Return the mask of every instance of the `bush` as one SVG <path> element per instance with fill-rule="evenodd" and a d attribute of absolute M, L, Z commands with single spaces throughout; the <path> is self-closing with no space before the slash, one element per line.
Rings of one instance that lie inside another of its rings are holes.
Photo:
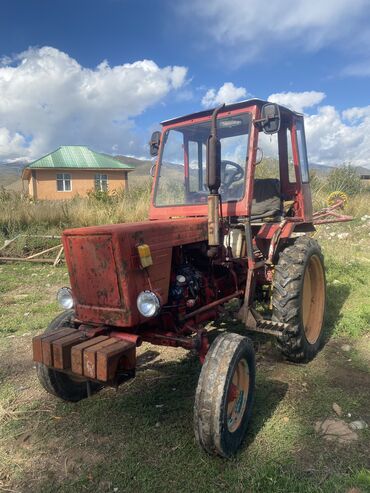
<path fill-rule="evenodd" d="M 354 167 L 350 165 L 343 165 L 339 167 L 334 169 L 329 173 L 326 186 L 329 193 L 336 191 L 340 191 L 344 192 L 348 195 L 355 195 L 362 191 L 362 185 L 361 180 Z"/>
<path fill-rule="evenodd" d="M 94 201 L 96 201 L 104 203 L 110 203 L 114 202 L 114 199 L 116 195 L 116 191 L 114 189 L 111 193 L 107 190 L 97 190 L 93 189 L 87 192 L 87 194 L 88 198 Z"/>

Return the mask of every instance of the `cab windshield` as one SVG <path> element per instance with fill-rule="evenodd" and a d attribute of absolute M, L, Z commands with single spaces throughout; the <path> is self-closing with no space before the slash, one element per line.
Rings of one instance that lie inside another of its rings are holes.
<path fill-rule="evenodd" d="M 211 120 L 204 122 L 176 127 L 168 130 L 164 133 L 162 153 L 159 162 L 159 169 L 154 198 L 154 206 L 166 206 L 203 204 L 207 202 L 208 189 L 206 185 L 206 148 L 207 140 L 210 134 Z M 221 144 L 221 182 L 220 193 L 224 202 L 231 201 L 237 201 L 243 199 L 250 126 L 251 118 L 250 113 L 245 113 L 218 119 L 218 134 Z"/>

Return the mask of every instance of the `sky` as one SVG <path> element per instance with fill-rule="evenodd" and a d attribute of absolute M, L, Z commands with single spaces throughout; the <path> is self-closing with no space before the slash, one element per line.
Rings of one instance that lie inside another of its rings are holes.
<path fill-rule="evenodd" d="M 345 163 L 370 167 L 370 0 L 186 0 L 1 0 L 0 5 L 0 162 L 36 159 L 62 145 L 86 145 L 97 151 L 148 158 L 148 141 L 153 130 L 159 129 L 162 120 L 212 107 L 216 105 L 256 97 L 277 102 L 304 113 L 309 157 L 311 162 L 336 166 Z"/>

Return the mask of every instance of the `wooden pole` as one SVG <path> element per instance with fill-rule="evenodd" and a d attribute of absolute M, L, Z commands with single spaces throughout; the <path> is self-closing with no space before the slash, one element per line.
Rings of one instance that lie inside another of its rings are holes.
<path fill-rule="evenodd" d="M 39 256 L 43 254 L 51 251 L 56 250 L 56 249 L 61 247 L 60 243 L 59 245 L 57 245 L 42 251 L 27 257 L 27 259 L 31 259 Z"/>
<path fill-rule="evenodd" d="M 0 251 L 4 249 L 13 242 L 20 236 L 22 235 L 18 235 L 12 239 L 8 240 L 5 240 L 3 245 L 0 249 Z"/>
<path fill-rule="evenodd" d="M 45 259 L 35 258 L 29 259 L 29 258 L 9 257 L 0 257 L 0 262 L 18 262 L 16 261 L 25 262 L 32 262 L 45 263 L 49 263 L 53 264 L 54 263 L 54 259 L 49 259 L 43 258 Z"/>
<path fill-rule="evenodd" d="M 57 267 L 56 266 L 59 262 L 62 254 L 63 252 L 63 247 L 62 245 L 57 255 L 53 264 L 53 267 Z"/>

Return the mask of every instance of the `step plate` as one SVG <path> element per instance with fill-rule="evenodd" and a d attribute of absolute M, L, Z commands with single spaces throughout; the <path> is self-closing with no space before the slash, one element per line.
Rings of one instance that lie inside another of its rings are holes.
<path fill-rule="evenodd" d="M 285 323 L 277 322 L 265 319 L 260 319 L 256 321 L 256 327 L 247 326 L 247 329 L 256 332 L 268 334 L 280 337 L 283 335 L 284 331 L 290 331 L 290 325 Z"/>

